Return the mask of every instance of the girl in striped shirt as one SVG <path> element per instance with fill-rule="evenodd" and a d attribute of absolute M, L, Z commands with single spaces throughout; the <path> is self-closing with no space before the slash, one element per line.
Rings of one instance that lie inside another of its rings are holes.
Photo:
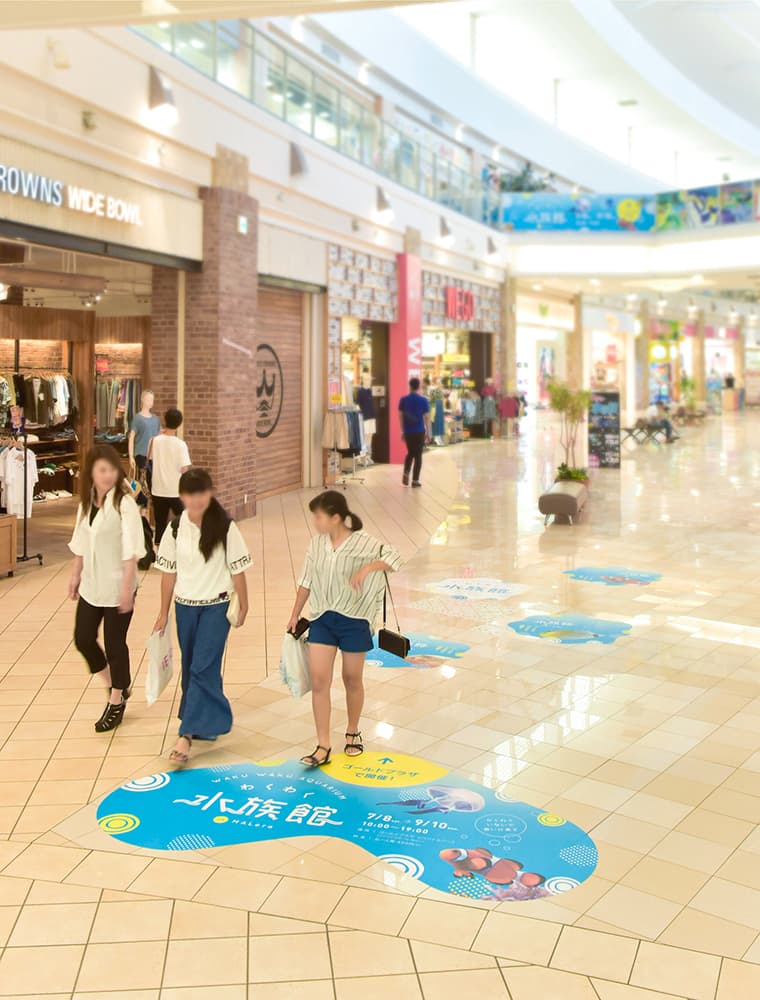
<path fill-rule="evenodd" d="M 372 631 L 382 604 L 386 573 L 398 571 L 402 563 L 397 551 L 364 532 L 361 519 L 350 511 L 343 493 L 328 490 L 310 501 L 316 532 L 310 543 L 287 630 L 292 633 L 308 600 L 310 608 L 309 663 L 312 686 L 312 704 L 317 733 L 317 746 L 313 753 L 303 757 L 302 762 L 309 767 L 322 767 L 330 761 L 331 686 L 337 649 L 342 653 L 342 676 L 346 694 L 348 721 L 344 753 L 356 757 L 364 751 L 359 723 L 364 701 L 363 672 L 366 653 L 373 648 Z"/>

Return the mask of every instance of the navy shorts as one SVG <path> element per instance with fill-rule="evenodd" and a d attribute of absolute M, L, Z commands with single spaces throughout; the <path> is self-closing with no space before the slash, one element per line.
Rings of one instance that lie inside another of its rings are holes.
<path fill-rule="evenodd" d="M 370 651 L 374 646 L 369 624 L 366 619 L 352 618 L 333 611 L 328 611 L 311 623 L 308 636 L 308 642 L 333 646 L 344 652 L 357 653 Z"/>

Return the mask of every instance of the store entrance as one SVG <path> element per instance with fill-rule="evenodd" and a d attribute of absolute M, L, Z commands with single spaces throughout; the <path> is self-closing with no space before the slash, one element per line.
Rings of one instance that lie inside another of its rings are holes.
<path fill-rule="evenodd" d="M 59 250 L 30 243 L 0 240 L 0 491 L 0 512 L 17 519 L 18 551 L 22 551 L 25 520 L 29 553 L 41 553 L 47 563 L 65 557 L 76 510 L 81 462 L 94 441 L 112 444 L 126 461 L 128 428 L 140 405 L 141 391 L 150 384 L 149 355 L 152 268 L 145 264 Z"/>
<path fill-rule="evenodd" d="M 363 452 L 356 456 L 359 464 L 388 463 L 390 456 L 391 408 L 388 397 L 389 359 L 389 324 L 382 322 L 343 317 L 341 321 L 342 349 L 342 406 L 359 408 L 362 417 L 363 437 Z"/>
<path fill-rule="evenodd" d="M 457 443 L 468 437 L 483 437 L 491 433 L 495 415 L 495 402 L 492 413 L 486 412 L 484 400 L 489 390 L 483 393 L 493 374 L 493 339 L 491 334 L 460 329 L 450 330 L 427 328 L 423 330 L 423 387 L 431 402 L 433 441 L 438 444 Z"/>

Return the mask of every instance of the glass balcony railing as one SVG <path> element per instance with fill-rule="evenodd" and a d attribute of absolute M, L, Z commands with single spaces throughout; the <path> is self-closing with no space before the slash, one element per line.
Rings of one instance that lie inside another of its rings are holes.
<path fill-rule="evenodd" d="M 133 28 L 137 32 L 198 71 L 308 135 L 396 183 L 458 213 L 495 228 L 499 228 L 501 194 L 491 186 L 431 150 L 386 121 L 326 77 L 320 75 L 286 49 L 240 19 L 175 24 L 163 22 Z"/>

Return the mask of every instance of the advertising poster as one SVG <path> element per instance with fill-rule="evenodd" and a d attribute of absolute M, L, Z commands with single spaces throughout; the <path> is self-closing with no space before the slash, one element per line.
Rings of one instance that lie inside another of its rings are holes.
<path fill-rule="evenodd" d="M 509 627 L 520 635 L 534 637 L 565 645 L 573 645 L 593 643 L 612 644 L 619 638 L 630 633 L 631 625 L 570 613 L 561 615 L 530 616 L 518 621 L 509 623 Z"/>
<path fill-rule="evenodd" d="M 510 798 L 508 783 L 493 791 L 429 761 L 392 752 L 367 752 L 358 759 L 339 755 L 326 767 L 311 771 L 296 761 L 266 764 L 243 763 L 157 774 L 127 782 L 104 799 L 97 810 L 98 827 L 123 843 L 150 850 L 177 851 L 209 848 L 304 836 L 332 837 L 357 844 L 378 859 L 440 891 L 477 900 L 526 900 L 552 896 L 572 889 L 591 876 L 597 863 L 597 847 L 583 830 L 558 815 Z"/>
<path fill-rule="evenodd" d="M 673 231 L 685 229 L 698 229 L 716 225 L 720 218 L 720 204 L 719 189 L 716 185 L 702 188 L 661 193 L 656 196 L 656 231 Z"/>
<path fill-rule="evenodd" d="M 406 633 L 411 643 L 410 653 L 406 659 L 402 659 L 384 650 L 379 649 L 377 643 L 377 635 L 374 639 L 374 649 L 368 653 L 366 661 L 367 665 L 373 666 L 403 668 L 408 667 L 438 667 L 448 660 L 462 658 L 470 647 L 466 644 L 437 638 L 428 635 L 417 633 Z"/>
<path fill-rule="evenodd" d="M 723 185 L 720 190 L 720 222 L 724 225 L 753 222 L 755 217 L 754 196 L 754 186 L 752 181 L 734 183 Z"/>
<path fill-rule="evenodd" d="M 564 571 L 565 575 L 577 581 L 599 583 L 609 586 L 637 585 L 644 586 L 662 579 L 662 574 L 628 569 L 620 567 L 580 567 Z"/>
<path fill-rule="evenodd" d="M 589 468 L 619 468 L 621 463 L 620 396 L 618 392 L 593 391 L 591 395 L 588 424 L 588 436 Z"/>
<path fill-rule="evenodd" d="M 655 218 L 655 196 L 640 196 L 605 194 L 559 194 L 551 192 L 507 193 L 502 195 L 502 227 L 509 230 L 594 231 L 603 232 L 635 231 L 648 232 L 654 228 Z"/>

